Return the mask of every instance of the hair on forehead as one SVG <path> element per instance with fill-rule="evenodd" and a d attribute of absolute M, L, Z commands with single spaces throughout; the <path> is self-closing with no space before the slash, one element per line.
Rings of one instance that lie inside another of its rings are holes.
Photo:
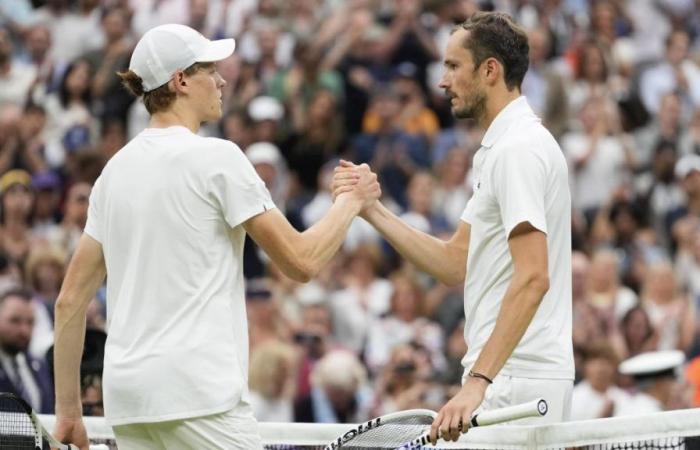
<path fill-rule="evenodd" d="M 28 303 L 32 300 L 32 295 L 30 291 L 24 288 L 20 287 L 16 287 L 9 290 L 0 295 L 0 308 L 8 298 L 18 298 Z"/>
<path fill-rule="evenodd" d="M 496 58 L 504 68 L 504 80 L 508 89 L 520 88 L 521 84 L 529 65 L 529 47 L 527 35 L 523 29 L 517 25 L 509 15 L 501 12 L 478 12 L 469 19 L 453 28 L 452 35 L 461 29 L 468 32 L 461 45 L 471 52 L 476 69 L 488 58 Z"/>

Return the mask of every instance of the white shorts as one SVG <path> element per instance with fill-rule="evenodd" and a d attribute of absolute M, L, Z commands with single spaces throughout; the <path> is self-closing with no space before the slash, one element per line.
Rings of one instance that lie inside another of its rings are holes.
<path fill-rule="evenodd" d="M 523 425 L 540 425 L 567 421 L 570 419 L 573 384 L 573 380 L 512 377 L 505 375 L 498 375 L 487 389 L 481 406 L 476 412 L 502 408 L 508 406 L 520 404 L 540 398 L 544 398 L 548 405 L 548 413 L 544 416 L 521 419 L 508 424 Z"/>
<path fill-rule="evenodd" d="M 113 428 L 119 450 L 184 450 L 201 449 L 242 450 L 263 450 L 262 443 L 258 430 L 258 425 L 249 406 L 239 407 L 224 413 L 173 421 L 137 424 L 120 425 Z"/>

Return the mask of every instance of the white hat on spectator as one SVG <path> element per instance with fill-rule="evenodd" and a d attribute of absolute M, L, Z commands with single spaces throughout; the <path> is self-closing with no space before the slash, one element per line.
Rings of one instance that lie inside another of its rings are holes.
<path fill-rule="evenodd" d="M 295 293 L 300 304 L 306 306 L 323 304 L 328 299 L 328 292 L 316 281 L 312 280 L 311 282 L 301 285 L 296 289 Z"/>
<path fill-rule="evenodd" d="M 682 351 L 676 350 L 669 350 L 665 351 L 653 351 L 640 354 L 623 361 L 619 366 L 619 372 L 624 375 L 630 375 L 638 379 L 645 379 L 666 376 L 675 376 L 678 368 L 683 365 L 685 359 L 685 355 Z"/>
<path fill-rule="evenodd" d="M 333 350 L 328 353 L 316 363 L 311 373 L 310 380 L 312 385 L 318 387 L 329 387 L 342 389 L 348 391 L 354 391 L 365 382 L 367 376 L 365 368 L 359 360 L 353 353 L 343 350 Z"/>
<path fill-rule="evenodd" d="M 253 121 L 258 121 L 269 120 L 278 121 L 284 116 L 284 112 L 282 104 L 278 100 L 273 97 L 267 96 L 259 96 L 250 101 L 248 108 L 248 114 Z"/>
<path fill-rule="evenodd" d="M 675 173 L 677 178 L 682 180 L 689 174 L 693 171 L 700 172 L 700 155 L 690 154 L 684 156 L 677 161 L 675 168 Z"/>
<path fill-rule="evenodd" d="M 187 26 L 179 24 L 164 24 L 156 27 L 146 32 L 138 42 L 131 57 L 129 69 L 135 73 L 142 79 L 144 91 L 147 92 L 155 89 L 167 83 L 178 70 L 183 70 L 198 62 L 213 62 L 225 59 L 231 55 L 235 48 L 235 39 L 224 39 L 211 41 L 195 30 Z"/>
<path fill-rule="evenodd" d="M 282 156 L 277 146 L 269 142 L 257 142 L 247 147 L 245 153 L 252 165 L 261 164 L 268 164 L 277 167 L 282 160 Z"/>

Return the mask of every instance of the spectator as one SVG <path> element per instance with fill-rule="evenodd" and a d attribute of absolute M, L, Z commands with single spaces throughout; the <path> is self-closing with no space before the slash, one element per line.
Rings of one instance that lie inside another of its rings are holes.
<path fill-rule="evenodd" d="M 99 46 L 103 38 L 100 31 L 98 0 L 80 0 L 78 5 L 77 12 L 71 8 L 71 2 L 64 0 L 48 0 L 43 6 L 37 9 L 34 20 L 39 23 L 44 24 L 50 28 L 52 39 L 51 56 L 53 60 L 60 64 L 68 64 L 76 58 L 88 51 Z"/>
<path fill-rule="evenodd" d="M 102 14 L 101 25 L 105 38 L 105 42 L 103 46 L 87 53 L 81 58 L 89 64 L 91 81 L 90 92 L 97 115 L 102 123 L 109 119 L 117 119 L 125 123 L 128 110 L 134 99 L 125 94 L 118 77 L 113 76 L 117 72 L 122 72 L 128 69 L 129 59 L 133 48 L 133 44 L 129 36 L 129 20 L 128 11 L 122 7 L 116 6 L 105 9 Z"/>
<path fill-rule="evenodd" d="M 14 263 L 21 264 L 28 254 L 32 244 L 31 227 L 31 215 L 34 198 L 34 194 L 31 188 L 31 176 L 23 170 L 12 170 L 3 174 L 0 178 L 0 248 Z"/>
<path fill-rule="evenodd" d="M 337 72 L 323 69 L 321 65 L 322 57 L 321 51 L 308 41 L 298 41 L 295 45 L 293 56 L 293 63 L 290 69 L 277 73 L 270 83 L 269 93 L 291 109 L 299 107 L 307 111 L 316 93 L 320 90 L 326 90 L 332 93 L 336 100 L 343 99 L 342 82 Z"/>
<path fill-rule="evenodd" d="M 566 90 L 564 80 L 556 66 L 548 61 L 552 51 L 552 39 L 547 29 L 535 29 L 528 32 L 528 37 L 530 49 L 530 62 L 528 70 L 523 81 L 522 90 L 536 114 L 543 118 L 545 125 L 555 137 L 560 137 L 567 128 L 569 108 L 568 103 L 568 95 L 573 94 L 573 89 Z"/>
<path fill-rule="evenodd" d="M 281 103 L 277 99 L 267 96 L 258 96 L 249 102 L 247 112 L 252 122 L 252 135 L 251 140 L 254 142 L 279 142 L 281 137 L 282 129 L 281 122 L 284 117 L 284 109 Z"/>
<path fill-rule="evenodd" d="M 59 225 L 48 239 L 68 255 L 72 255 L 81 236 L 87 220 L 88 202 L 91 191 L 91 185 L 86 182 L 78 182 L 69 188 L 66 197 L 64 205 L 63 218 Z"/>
<path fill-rule="evenodd" d="M 619 260 L 617 254 L 613 250 L 603 249 L 595 252 L 591 260 L 586 291 L 586 298 L 588 303 L 593 306 L 600 319 L 601 333 L 600 337 L 608 336 L 614 332 L 623 316 L 637 303 L 637 296 L 632 290 L 621 284 L 619 276 Z"/>
<path fill-rule="evenodd" d="M 257 351 L 251 357 L 249 382 L 251 398 L 250 400 L 256 419 L 261 422 L 293 422 L 293 403 L 295 379 L 294 380 L 295 353 L 292 347 L 284 343 L 271 341 L 258 347 Z"/>
<path fill-rule="evenodd" d="M 585 103 L 580 112 L 580 120 L 583 127 L 582 132 L 567 133 L 562 139 L 562 147 L 571 167 L 572 197 L 574 207 L 584 212 L 590 223 L 597 209 L 601 207 L 609 200 L 616 189 L 629 181 L 635 163 L 633 155 L 620 126 L 619 118 L 614 105 L 606 97 L 592 97 Z"/>
<path fill-rule="evenodd" d="M 674 238 L 674 243 L 678 244 L 676 237 L 676 232 L 673 227 L 679 219 L 691 217 L 700 218 L 700 155 L 695 155 L 691 154 L 680 158 L 676 164 L 675 169 L 675 174 L 681 185 L 686 197 L 685 202 L 679 207 L 668 213 L 666 218 L 667 228 Z"/>
<path fill-rule="evenodd" d="M 665 142 L 675 146 L 678 143 L 683 125 L 681 113 L 681 97 L 675 92 L 670 92 L 662 96 L 660 100 L 660 104 L 658 113 L 647 126 L 639 130 L 635 134 L 636 146 L 636 155 L 638 162 L 638 169 L 648 169 L 654 154 L 654 151 L 660 143 Z"/>
<path fill-rule="evenodd" d="M 402 207 L 406 206 L 405 188 L 411 175 L 418 169 L 428 167 L 429 163 L 429 154 L 426 142 L 418 137 L 409 135 L 398 128 L 396 121 L 400 111 L 400 100 L 397 92 L 393 89 L 382 89 L 375 92 L 371 107 L 377 114 L 379 125 L 375 132 L 358 135 L 352 145 L 358 163 L 368 163 L 378 175 L 381 184 L 390 198 Z"/>
<path fill-rule="evenodd" d="M 83 150 L 91 145 L 97 133 L 97 120 L 91 115 L 90 66 L 85 60 L 76 60 L 67 67 L 58 92 L 47 97 L 45 106 L 48 119 L 46 137 L 48 146 L 46 156 L 47 162 L 51 168 L 56 168 L 64 164 L 67 152 Z"/>
<path fill-rule="evenodd" d="M 695 311 L 694 304 L 680 292 L 672 266 L 667 260 L 650 266 L 645 277 L 645 281 L 643 285 L 640 300 L 649 315 L 652 324 L 659 334 L 659 338 L 657 346 L 657 350 L 680 350 L 685 352 L 689 351 L 695 336 Z"/>
<path fill-rule="evenodd" d="M 388 363 L 384 366 L 377 382 L 376 397 L 376 404 L 372 415 L 380 415 L 410 409 L 430 408 L 436 409 L 443 398 L 430 398 L 432 385 L 428 379 L 433 370 L 428 358 L 423 358 L 418 348 L 410 344 L 404 344 L 393 348 Z"/>
<path fill-rule="evenodd" d="M 338 108 L 336 96 L 330 91 L 323 89 L 317 91 L 313 96 L 307 110 L 303 110 L 300 103 L 296 102 L 292 110 L 294 131 L 285 143 L 286 150 L 285 154 L 301 188 L 308 195 L 318 190 L 317 181 L 321 168 L 326 161 L 336 158 L 345 150 L 346 140 L 342 117 L 337 113 Z"/>
<path fill-rule="evenodd" d="M 7 169 L 13 168 L 26 170 L 32 173 L 45 172 L 48 168 L 45 158 L 46 150 L 44 131 L 47 120 L 44 108 L 30 102 L 24 108 L 19 117 L 14 115 L 20 110 L 6 106 L 5 141 L 2 145 L 2 155 L 0 159 L 0 164 Z"/>
<path fill-rule="evenodd" d="M 686 360 L 683 352 L 675 350 L 642 353 L 622 362 L 619 367 L 620 374 L 631 375 L 635 379 L 636 390 L 632 395 L 631 399 L 621 404 L 615 411 L 615 416 L 637 415 L 663 411 L 669 409 L 677 382 L 677 372 Z"/>
<path fill-rule="evenodd" d="M 443 349 L 444 343 L 444 337 L 439 325 L 425 317 L 424 311 L 425 293 L 423 289 L 414 278 L 399 274 L 395 274 L 391 278 L 393 293 L 391 297 L 391 308 L 387 315 L 377 320 L 372 321 L 369 327 L 367 343 L 365 350 L 365 361 L 370 370 L 375 373 L 388 363 L 392 350 L 398 346 L 415 342 L 424 347 L 431 357 L 432 365 L 435 369 L 440 371 L 445 369 L 445 362 Z"/>
<path fill-rule="evenodd" d="M 694 113 L 686 129 L 681 128 L 680 133 L 679 147 L 681 155 L 693 154 L 700 155 L 700 108 L 697 108 Z"/>
<path fill-rule="evenodd" d="M 676 272 L 678 275 L 679 282 L 683 290 L 687 292 L 696 311 L 700 308 L 700 227 L 696 226 L 689 230 L 689 234 L 688 245 L 680 246 L 676 260 Z"/>
<path fill-rule="evenodd" d="M 343 288 L 333 293 L 330 299 L 331 310 L 333 315 L 334 331 L 336 340 L 345 344 L 350 349 L 359 353 L 366 340 L 370 321 L 383 315 L 389 310 L 392 291 L 391 283 L 387 279 L 379 277 L 379 272 L 383 259 L 380 248 L 373 244 L 364 244 L 359 246 L 348 255 L 344 265 L 346 268 L 341 281 Z"/>
<path fill-rule="evenodd" d="M 452 227 L 448 224 L 447 220 L 434 206 L 433 199 L 436 182 L 431 173 L 424 171 L 418 171 L 413 174 L 408 184 L 407 189 L 408 208 L 400 217 L 408 224 L 426 233 L 433 235 L 439 235 L 451 231 Z"/>
<path fill-rule="evenodd" d="M 610 337 L 611 341 L 621 359 L 625 359 L 642 353 L 656 350 L 658 346 L 659 334 L 652 323 L 646 310 L 643 306 L 637 305 L 626 312 L 620 323 L 620 332 Z"/>
<path fill-rule="evenodd" d="M 32 302 L 34 309 L 34 324 L 30 348 L 31 354 L 38 358 L 44 358 L 48 349 L 53 345 L 53 315 L 55 303 L 64 277 L 67 261 L 67 256 L 61 249 L 46 245 L 33 248 L 28 257 L 25 267 L 25 281 L 32 294 Z"/>
<path fill-rule="evenodd" d="M 53 44 L 50 27 L 43 23 L 36 23 L 31 26 L 26 33 L 25 44 L 26 49 L 25 62 L 33 66 L 36 72 L 36 77 L 33 83 L 31 93 L 31 97 L 33 101 L 39 103 L 43 102 L 47 94 L 51 93 L 58 89 L 61 78 L 66 65 L 59 63 L 52 58 L 51 51 Z"/>
<path fill-rule="evenodd" d="M 14 48 L 12 43 L 11 36 L 8 29 L 0 27 L 0 109 L 10 104 L 22 106 L 26 103 L 29 91 L 36 77 L 36 72 L 34 68 L 17 60 L 14 55 Z"/>
<path fill-rule="evenodd" d="M 368 408 L 370 397 L 365 385 L 366 377 L 365 369 L 357 358 L 351 353 L 343 351 L 334 351 L 325 355 L 314 368 L 311 375 L 312 390 L 309 395 L 297 401 L 294 406 L 294 417 L 296 422 L 330 423 L 359 423 L 369 419 Z"/>
<path fill-rule="evenodd" d="M 435 171 L 438 175 L 432 201 L 432 205 L 437 207 L 438 214 L 443 216 L 447 222 L 450 230 L 456 229 L 463 211 L 472 192 L 468 177 L 471 166 L 472 153 L 461 147 L 453 147 L 438 164 Z"/>
<path fill-rule="evenodd" d="M 584 420 L 610 417 L 614 415 L 616 408 L 620 408 L 628 399 L 628 395 L 615 384 L 618 362 L 618 358 L 612 347 L 606 341 L 591 344 L 585 352 L 584 369 L 584 379 L 573 388 L 571 420 Z"/>
<path fill-rule="evenodd" d="M 430 142 L 435 138 L 439 130 L 438 118 L 432 110 L 426 106 L 425 95 L 416 79 L 417 69 L 415 65 L 409 62 L 403 62 L 397 66 L 391 85 L 401 103 L 401 110 L 396 119 L 396 126 L 408 134 L 423 138 Z M 379 129 L 381 120 L 375 110 L 371 109 L 366 113 L 363 123 L 363 131 L 367 133 L 374 133 Z"/>
<path fill-rule="evenodd" d="M 690 38 L 687 32 L 679 29 L 671 32 L 666 39 L 666 60 L 642 73 L 640 83 L 641 97 L 647 110 L 654 114 L 658 113 L 664 95 L 674 91 L 678 92 L 682 102 L 683 115 L 688 119 L 694 109 L 700 106 L 700 68 L 688 56 Z"/>
<path fill-rule="evenodd" d="M 603 46 L 600 41 L 594 39 L 590 39 L 583 42 L 577 50 L 576 57 L 576 63 L 573 72 L 573 79 L 570 84 L 568 91 L 569 103 L 570 107 L 569 111 L 571 116 L 575 116 L 590 99 L 604 97 L 610 93 L 608 84 L 608 80 L 610 76 L 608 57 Z"/>
<path fill-rule="evenodd" d="M 34 324 L 34 310 L 29 293 L 21 289 L 14 289 L 6 292 L 0 296 L 0 391 L 12 393 L 24 399 L 37 412 L 47 414 L 54 413 L 54 400 L 53 385 L 49 375 L 49 369 L 43 360 L 34 358 L 28 351 L 31 343 L 32 332 Z"/>

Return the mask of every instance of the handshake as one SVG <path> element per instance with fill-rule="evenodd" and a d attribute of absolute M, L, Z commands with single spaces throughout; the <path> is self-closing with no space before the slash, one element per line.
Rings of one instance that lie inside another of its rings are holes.
<path fill-rule="evenodd" d="M 335 168 L 333 180 L 331 187 L 334 201 L 342 199 L 357 207 L 360 215 L 375 205 L 381 194 L 381 188 L 377 180 L 377 175 L 371 171 L 367 164 L 356 165 L 351 162 L 345 160 L 341 160 L 339 165 Z"/>

